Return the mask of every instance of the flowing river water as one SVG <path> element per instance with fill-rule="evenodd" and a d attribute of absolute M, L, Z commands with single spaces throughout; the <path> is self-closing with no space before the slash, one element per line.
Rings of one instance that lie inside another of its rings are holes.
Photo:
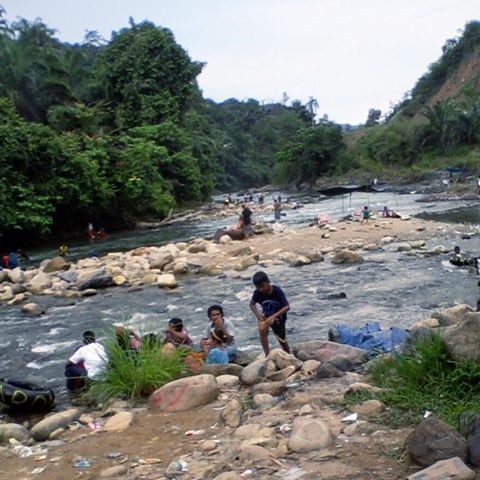
<path fill-rule="evenodd" d="M 114 288 L 75 302 L 45 297 L 34 299 L 46 308 L 46 314 L 38 318 L 24 317 L 18 307 L 0 307 L 0 377 L 36 377 L 62 395 L 64 390 L 63 368 L 65 361 L 79 343 L 83 329 L 93 329 L 102 337 L 112 324 L 121 322 L 143 333 L 163 331 L 170 316 L 182 317 L 192 337 L 198 341 L 207 322 L 206 309 L 213 303 L 223 304 L 226 315 L 235 323 L 237 343 L 241 349 L 259 351 L 256 323 L 247 306 L 253 289 L 250 280 L 254 268 L 233 276 L 210 277 L 188 276 L 181 278 L 180 288 L 172 291 L 149 287 L 132 291 L 120 288 Z M 329 326 L 339 323 L 360 325 L 368 321 L 379 321 L 384 328 L 393 325 L 407 328 L 415 321 L 426 316 L 435 309 L 458 302 L 464 302 L 474 305 L 478 296 L 477 278 L 460 269 L 449 267 L 442 257 L 408 256 L 396 250 L 393 243 L 381 251 L 366 253 L 366 263 L 353 266 L 339 266 L 327 261 L 299 268 L 276 266 L 267 270 L 273 281 L 284 288 L 291 303 L 287 332 L 292 343 L 311 338 L 325 339 Z M 456 222 L 471 221 L 467 228 L 472 238 L 463 240 L 460 234 L 450 233 L 450 238 L 445 239 L 445 233 L 439 230 L 437 238 L 429 239 L 427 246 L 431 247 L 447 241 L 461 245 L 463 251 L 480 252 L 478 220 L 479 205 L 472 202 L 418 203 L 419 195 L 386 193 L 368 194 L 356 193 L 350 198 L 335 198 L 319 201 L 309 197 L 296 198 L 304 203 L 304 208 L 288 211 L 282 221 L 297 229 L 305 226 L 320 212 L 328 214 L 334 220 L 351 211 L 358 211 L 367 203 L 372 210 L 381 210 L 384 206 L 411 215 L 421 214 L 430 218 Z M 217 219 L 155 230 L 130 232 L 113 235 L 103 243 L 94 246 L 82 240 L 72 245 L 72 253 L 77 256 L 87 255 L 93 248 L 102 252 L 130 249 L 142 245 L 153 245 L 199 236 L 211 236 L 215 229 L 235 221 L 236 213 L 229 219 Z M 34 259 L 55 255 L 54 248 L 32 252 Z M 273 214 L 259 215 L 258 220 L 270 220 Z M 348 298 L 331 298 L 343 291 Z"/>

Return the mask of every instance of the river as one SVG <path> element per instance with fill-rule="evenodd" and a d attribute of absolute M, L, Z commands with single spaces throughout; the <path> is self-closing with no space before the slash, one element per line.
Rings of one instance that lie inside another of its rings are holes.
<path fill-rule="evenodd" d="M 47 308 L 47 313 L 39 318 L 23 317 L 18 307 L 1 307 L 0 328 L 3 333 L 0 339 L 1 376 L 35 376 L 53 388 L 61 398 L 64 393 L 63 368 L 64 362 L 80 340 L 82 331 L 91 328 L 102 337 L 113 323 L 122 322 L 143 333 L 163 330 L 171 316 L 182 317 L 194 340 L 199 339 L 207 321 L 206 310 L 213 303 L 222 303 L 226 314 L 235 324 L 237 342 L 240 348 L 257 352 L 259 348 L 255 321 L 248 309 L 248 302 L 253 289 L 250 280 L 252 273 L 250 269 L 235 276 L 209 277 L 188 276 L 182 279 L 180 287 L 172 291 L 149 287 L 133 291 L 119 288 L 107 290 L 93 297 L 83 299 L 76 302 L 44 297 L 36 299 Z M 325 338 L 330 325 L 341 323 L 360 325 L 367 321 L 379 321 L 385 328 L 394 325 L 407 328 L 416 320 L 425 317 L 435 309 L 458 302 L 475 304 L 478 296 L 477 280 L 463 270 L 451 267 L 439 257 L 408 256 L 398 252 L 394 243 L 381 251 L 366 254 L 368 261 L 360 265 L 346 267 L 333 265 L 328 261 L 299 268 L 278 266 L 267 269 L 270 277 L 286 291 L 292 307 L 288 323 L 288 333 L 291 343 L 312 338 Z M 212 220 L 154 230 L 116 234 L 103 243 L 92 245 L 82 239 L 72 245 L 72 252 L 78 256 L 86 255 L 94 248 L 103 252 L 128 249 L 141 245 L 152 245 L 198 236 L 210 236 L 216 228 L 234 222 L 236 214 L 232 213 L 231 219 Z M 381 210 L 384 206 L 408 214 L 444 215 L 443 220 L 469 220 L 469 212 L 478 211 L 478 204 L 458 202 L 424 204 L 416 202 L 418 195 L 398 195 L 391 193 L 365 194 L 356 192 L 351 198 L 352 210 L 359 210 L 367 204 L 374 210 Z M 297 196 L 296 200 L 304 202 L 304 208 L 288 211 L 283 221 L 298 228 L 306 225 L 321 211 L 334 219 L 346 214 L 350 207 L 350 197 L 317 201 L 311 198 Z M 460 235 L 454 235 L 450 242 L 461 244 L 462 250 L 480 252 L 479 228 L 476 223 L 470 225 L 471 239 L 462 240 Z M 55 254 L 54 247 L 33 252 L 34 261 Z M 438 239 L 429 239 L 428 246 L 445 243 L 440 230 Z M 346 292 L 347 299 L 329 299 L 329 295 Z M 272 214 L 266 214 L 257 219 L 270 221 Z M 451 219 L 445 211 L 452 209 L 454 213 Z M 460 207 L 466 213 L 462 216 L 457 212 Z"/>

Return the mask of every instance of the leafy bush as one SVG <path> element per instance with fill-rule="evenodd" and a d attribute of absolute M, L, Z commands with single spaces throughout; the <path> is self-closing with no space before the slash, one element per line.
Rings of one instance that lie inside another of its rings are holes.
<path fill-rule="evenodd" d="M 401 356 L 396 355 L 381 357 L 371 363 L 369 372 L 375 382 L 386 390 L 378 396 L 383 401 L 407 413 L 420 414 L 425 410 L 431 411 L 451 424 L 455 425 L 459 413 L 466 411 L 478 411 L 480 403 L 480 364 L 467 359 L 455 360 L 450 357 L 440 334 L 433 334 L 415 343 L 408 354 Z"/>
<path fill-rule="evenodd" d="M 188 369 L 184 361 L 187 351 L 180 348 L 170 352 L 163 352 L 159 344 L 146 343 L 139 351 L 125 351 L 118 344 L 114 334 L 111 339 L 107 341 L 106 346 L 109 358 L 109 364 L 102 380 L 93 384 L 84 396 L 85 400 L 100 403 L 115 398 L 133 400 L 148 396 L 161 386 L 173 380 L 189 373 Z"/>

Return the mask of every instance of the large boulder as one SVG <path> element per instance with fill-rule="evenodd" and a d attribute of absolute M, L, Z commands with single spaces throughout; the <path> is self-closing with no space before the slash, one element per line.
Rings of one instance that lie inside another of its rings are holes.
<path fill-rule="evenodd" d="M 29 289 L 32 293 L 37 294 L 41 294 L 52 286 L 52 282 L 49 276 L 43 272 L 39 272 L 32 278 L 29 284 Z"/>
<path fill-rule="evenodd" d="M 407 438 L 405 446 L 407 452 L 412 460 L 424 467 L 432 465 L 436 462 L 454 457 L 459 457 L 462 461 L 466 461 L 467 451 L 467 443 L 466 439 L 450 426 L 444 422 L 434 417 L 429 417 L 422 422 Z"/>
<path fill-rule="evenodd" d="M 78 272 L 76 281 L 78 286 L 80 290 L 95 289 L 100 289 L 109 287 L 114 285 L 113 277 L 109 274 L 102 268 L 100 269 L 91 269 Z"/>
<path fill-rule="evenodd" d="M 31 430 L 32 435 L 35 440 L 40 441 L 48 439 L 51 433 L 60 428 L 65 428 L 69 424 L 79 419 L 82 410 L 75 408 L 67 410 L 50 415 L 46 417 L 36 424 L 34 426 Z"/>
<path fill-rule="evenodd" d="M 7 441 L 12 438 L 19 442 L 28 442 L 31 438 L 31 433 L 27 428 L 22 425 L 14 423 L 6 423 L 4 424 L 0 424 L 0 444 L 2 440 Z"/>
<path fill-rule="evenodd" d="M 59 256 L 50 260 L 49 259 L 45 265 L 44 264 L 43 271 L 46 273 L 50 273 L 59 271 L 68 270 L 70 267 L 70 263 L 66 261 L 64 257 Z"/>
<path fill-rule="evenodd" d="M 301 453 L 322 449 L 332 444 L 333 440 L 333 436 L 328 424 L 321 420 L 303 417 L 297 417 L 293 423 L 293 429 L 288 443 L 289 449 L 294 452 Z"/>
<path fill-rule="evenodd" d="M 269 374 L 275 371 L 276 369 L 275 363 L 270 359 L 259 359 L 244 367 L 241 373 L 240 378 L 243 383 L 247 385 L 253 385 L 262 381 Z"/>
<path fill-rule="evenodd" d="M 337 252 L 333 259 L 332 258 L 332 263 L 336 264 L 353 263 L 361 263 L 365 260 L 364 259 L 361 255 L 351 250 L 342 250 L 338 252 Z"/>
<path fill-rule="evenodd" d="M 480 362 L 480 350 L 478 347 L 480 344 L 480 313 L 474 312 L 476 313 L 469 313 L 464 320 L 457 324 L 445 328 L 443 335 L 444 341 L 448 351 L 455 360 L 468 359 L 476 362 Z"/>
<path fill-rule="evenodd" d="M 148 403 L 149 407 L 153 409 L 158 409 L 162 411 L 172 412 L 190 410 L 200 406 L 205 405 L 213 401 L 218 397 L 219 391 L 218 385 L 214 376 L 207 374 L 203 374 L 195 376 L 188 377 L 173 381 L 156 390 L 150 397 Z"/>
<path fill-rule="evenodd" d="M 466 304 L 459 304 L 432 314 L 432 318 L 437 319 L 440 326 L 448 326 L 456 324 L 464 320 L 468 314 L 474 312 L 473 308 Z"/>
<path fill-rule="evenodd" d="M 8 271 L 8 278 L 12 283 L 17 284 L 24 282 L 25 274 L 24 276 L 24 271 L 19 267 L 17 267 L 12 270 Z"/>
<path fill-rule="evenodd" d="M 355 365 L 363 364 L 368 358 L 367 352 L 365 350 L 350 346 L 334 342 L 319 340 L 313 340 L 309 341 L 301 342 L 295 345 L 296 356 L 302 360 L 314 359 L 319 361 L 322 363 L 329 362 L 333 364 L 339 369 L 340 364 L 348 361 Z"/>
<path fill-rule="evenodd" d="M 220 239 L 224 236 L 228 236 L 229 237 L 233 240 L 243 240 L 245 237 L 244 229 L 234 230 L 218 229 L 215 233 L 213 237 L 213 241 L 218 243 Z"/>

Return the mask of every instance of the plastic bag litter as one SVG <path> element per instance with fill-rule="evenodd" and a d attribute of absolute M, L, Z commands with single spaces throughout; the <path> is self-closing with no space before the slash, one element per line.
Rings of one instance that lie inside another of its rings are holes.
<path fill-rule="evenodd" d="M 32 448 L 19 444 L 21 445 L 14 445 L 13 450 L 19 457 L 24 458 L 31 456 L 35 453 L 34 452 Z"/>
<path fill-rule="evenodd" d="M 78 458 L 74 460 L 73 465 L 76 468 L 81 469 L 88 468 L 91 466 L 91 462 L 88 459 L 84 458 Z"/>
<path fill-rule="evenodd" d="M 341 419 L 342 422 L 353 422 L 357 421 L 358 417 L 358 413 L 353 413 Z"/>
<path fill-rule="evenodd" d="M 205 434 L 205 430 L 201 429 L 199 430 L 188 430 L 185 432 L 185 436 L 188 436 L 201 435 Z"/>

